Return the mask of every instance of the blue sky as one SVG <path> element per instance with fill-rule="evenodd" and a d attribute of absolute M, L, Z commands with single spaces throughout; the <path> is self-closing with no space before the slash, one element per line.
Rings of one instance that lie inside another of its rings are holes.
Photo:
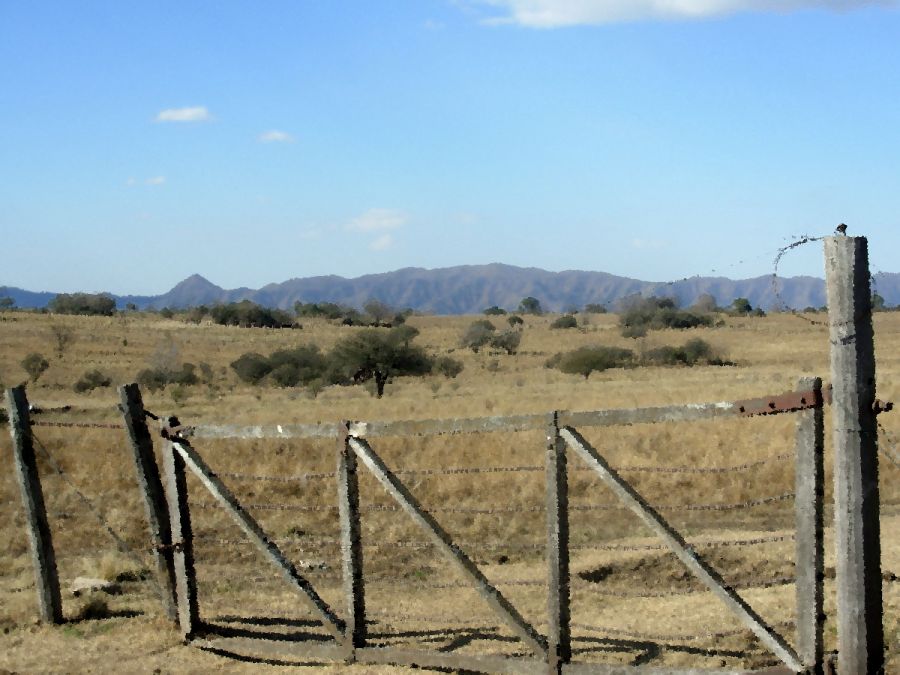
<path fill-rule="evenodd" d="M 308 0 L 255 3 L 0 1 L 0 227 L 4 250 L 0 284 L 40 290 L 159 294 L 195 271 L 229 289 L 322 274 L 353 276 L 396 269 L 499 262 L 554 270 L 587 269 L 657 281 L 712 274 L 739 278 L 771 273 L 775 251 L 799 234 L 827 234 L 842 220 L 870 239 L 874 270 L 900 271 L 894 252 L 900 249 L 900 16 L 899 3 L 828 0 Z M 821 249 L 810 245 L 786 257 L 781 272 L 822 276 Z"/>

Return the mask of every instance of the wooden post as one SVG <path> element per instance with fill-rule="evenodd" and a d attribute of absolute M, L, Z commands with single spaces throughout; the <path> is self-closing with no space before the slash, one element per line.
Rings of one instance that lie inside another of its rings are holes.
<path fill-rule="evenodd" d="M 867 240 L 863 237 L 834 236 L 825 239 L 826 284 L 831 348 L 831 374 L 833 385 L 834 486 L 838 643 L 838 672 L 842 675 L 880 672 L 884 664 L 883 606 L 881 580 L 877 437 L 875 402 L 875 362 Z"/>
<path fill-rule="evenodd" d="M 337 434 L 337 482 L 341 535 L 341 544 L 343 575 L 343 586 L 348 614 L 347 627 L 348 646 L 351 651 L 349 660 L 353 660 L 353 649 L 366 646 L 366 622 L 359 500 L 358 478 L 356 455 L 349 446 L 349 422 L 344 422 L 338 425 Z"/>
<path fill-rule="evenodd" d="M 63 623 L 61 596 L 55 554 L 36 462 L 30 424 L 29 408 L 24 386 L 6 390 L 6 397 L 13 445 L 14 461 L 22 498 L 24 513 L 27 524 L 34 571 L 40 620 L 49 623 Z"/>
<path fill-rule="evenodd" d="M 173 561 L 176 583 L 177 607 L 178 620 L 184 640 L 190 639 L 198 630 L 200 625 L 196 578 L 192 545 L 192 534 L 188 502 L 184 461 L 172 442 L 166 440 L 163 453 L 163 463 L 165 478 L 165 490 L 169 514 L 172 540 Z"/>
<path fill-rule="evenodd" d="M 171 544 L 170 519 L 158 467 L 155 458 L 152 439 L 147 424 L 139 386 L 135 383 L 119 387 L 120 405 L 132 450 L 139 487 L 142 495 L 150 534 L 151 550 L 154 559 L 164 612 L 171 621 L 178 621 L 175 591 L 175 577 Z"/>
<path fill-rule="evenodd" d="M 550 413 L 547 428 L 546 465 L 547 557 L 548 571 L 548 671 L 553 674 L 561 673 L 563 664 L 568 663 L 571 657 L 569 545 L 568 498 L 566 444 L 560 437 L 558 423 L 558 413 Z"/>
<path fill-rule="evenodd" d="M 823 524 L 824 494 L 824 424 L 821 378 L 801 378 L 798 391 L 812 390 L 817 406 L 797 413 L 795 478 L 796 546 L 795 552 L 797 619 L 797 652 L 803 665 L 817 674 L 823 667 L 824 588 L 824 547 Z"/>

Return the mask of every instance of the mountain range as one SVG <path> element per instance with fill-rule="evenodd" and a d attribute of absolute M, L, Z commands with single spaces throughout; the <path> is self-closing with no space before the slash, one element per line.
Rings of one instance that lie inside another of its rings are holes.
<path fill-rule="evenodd" d="M 747 298 L 753 306 L 767 309 L 783 306 L 790 308 L 820 307 L 825 304 L 824 280 L 805 276 L 783 278 L 770 275 L 736 281 L 722 277 L 695 277 L 669 282 L 651 282 L 592 271 L 568 271 L 556 272 L 495 263 L 434 269 L 410 268 L 349 279 L 335 275 L 298 278 L 257 288 L 223 289 L 196 273 L 160 296 L 114 296 L 120 309 L 130 302 L 142 309 L 180 308 L 248 300 L 265 306 L 292 309 L 295 302 L 333 302 L 358 307 L 373 297 L 392 306 L 437 314 L 473 314 L 493 305 L 512 310 L 516 308 L 523 297 L 531 296 L 539 299 L 545 310 L 558 311 L 591 303 L 613 306 L 618 299 L 635 294 L 673 297 L 682 305 L 691 305 L 701 294 L 710 294 L 723 306 L 738 297 Z M 0 297 L 9 296 L 21 307 L 44 307 L 57 294 L 49 292 L 35 292 L 7 286 L 0 287 Z M 880 273 L 874 278 L 873 290 L 879 293 L 889 306 L 900 303 L 900 273 Z"/>

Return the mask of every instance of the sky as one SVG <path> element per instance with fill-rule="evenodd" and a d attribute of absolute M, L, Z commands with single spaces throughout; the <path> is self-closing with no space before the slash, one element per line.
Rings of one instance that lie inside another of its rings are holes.
<path fill-rule="evenodd" d="M 328 274 L 352 277 L 410 267 L 432 268 L 495 262 L 550 270 L 589 269 L 656 282 L 706 274 L 742 278 L 771 274 L 777 250 L 803 235 L 826 235 L 840 222 L 869 239 L 873 271 L 900 272 L 895 251 L 900 250 L 900 2 L 836 0 L 313 0 L 250 2 L 152 2 L 0 0 L 0 284 L 35 290 L 160 294 L 194 272 L 227 289 Z M 778 271 L 823 276 L 820 244 L 791 250 Z"/>

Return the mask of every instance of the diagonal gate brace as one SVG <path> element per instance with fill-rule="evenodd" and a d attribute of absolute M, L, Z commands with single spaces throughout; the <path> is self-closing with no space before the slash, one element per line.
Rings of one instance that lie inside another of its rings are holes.
<path fill-rule="evenodd" d="M 492 608 L 533 651 L 543 656 L 547 654 L 547 645 L 544 639 L 518 612 L 513 606 L 488 580 L 473 562 L 452 541 L 450 537 L 430 514 L 421 507 L 413 496 L 375 453 L 365 440 L 351 436 L 348 441 L 350 446 L 362 462 L 408 515 L 425 530 L 440 551 L 465 575 L 475 581 L 476 589 Z"/>
<path fill-rule="evenodd" d="M 336 616 L 327 603 L 320 597 L 306 578 L 299 574 L 294 566 L 268 537 L 256 521 L 240 506 L 239 502 L 193 448 L 184 440 L 171 438 L 172 445 L 182 457 L 185 463 L 197 476 L 204 485 L 257 547 L 279 570 L 287 581 L 306 598 L 317 612 L 327 630 L 341 642 L 345 641 L 345 623 Z"/>
<path fill-rule="evenodd" d="M 763 619 L 732 589 L 728 586 L 719 574 L 703 560 L 671 526 L 648 503 L 633 487 L 623 480 L 598 452 L 573 428 L 566 427 L 559 432 L 570 448 L 592 468 L 596 471 L 617 497 L 637 515 L 656 533 L 690 571 L 724 602 L 729 609 L 777 656 L 794 672 L 802 672 L 804 668 L 798 655 L 776 631 L 765 623 Z"/>

